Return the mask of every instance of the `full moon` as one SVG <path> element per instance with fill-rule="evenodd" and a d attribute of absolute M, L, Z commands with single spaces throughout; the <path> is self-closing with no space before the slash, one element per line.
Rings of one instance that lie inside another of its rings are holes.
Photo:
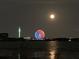
<path fill-rule="evenodd" d="M 50 16 L 50 19 L 54 19 L 55 17 L 54 13 L 53 15 L 52 13 Z"/>

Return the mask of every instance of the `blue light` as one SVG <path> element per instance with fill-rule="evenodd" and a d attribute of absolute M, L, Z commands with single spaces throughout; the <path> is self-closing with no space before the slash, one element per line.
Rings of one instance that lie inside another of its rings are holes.
<path fill-rule="evenodd" d="M 43 40 L 45 38 L 45 34 L 43 30 L 40 29 L 36 31 L 34 35 L 36 41 L 37 40 Z"/>
<path fill-rule="evenodd" d="M 39 33 L 37 32 L 35 32 L 35 38 L 38 40 L 42 39 L 41 38 Z"/>

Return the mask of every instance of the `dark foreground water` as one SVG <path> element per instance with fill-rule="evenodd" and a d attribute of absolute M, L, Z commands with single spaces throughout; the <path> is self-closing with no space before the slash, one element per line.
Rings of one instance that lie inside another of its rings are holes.
<path fill-rule="evenodd" d="M 38 46 L 37 43 L 34 42 L 36 46 L 37 45 L 37 47 L 34 48 L 34 49 L 31 49 L 30 54 L 29 51 L 27 50 L 29 54 L 29 55 L 27 56 L 28 59 L 32 59 L 33 57 L 34 59 L 44 59 L 45 58 L 45 59 L 79 59 L 79 42 L 78 41 L 44 41 L 44 42 L 39 42 Z M 31 52 L 31 51 L 33 51 Z M 25 53 L 26 53 L 26 52 Z M 25 54 L 26 55 L 26 54 Z"/>
<path fill-rule="evenodd" d="M 0 59 L 79 59 L 79 42 L 77 41 L 0 41 Z"/>

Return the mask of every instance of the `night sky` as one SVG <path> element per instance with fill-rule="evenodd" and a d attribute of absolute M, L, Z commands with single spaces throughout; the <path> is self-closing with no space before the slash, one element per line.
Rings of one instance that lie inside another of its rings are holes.
<path fill-rule="evenodd" d="M 0 0 L 0 32 L 3 33 L 9 33 L 9 36 L 13 37 L 17 37 L 18 35 L 18 27 L 20 26 L 22 30 L 22 36 L 33 36 L 35 31 L 37 30 L 35 29 L 40 29 L 40 28 L 44 30 L 46 34 L 46 37 L 50 38 L 57 37 L 79 37 L 79 1 L 77 0 L 57 0 L 59 1 L 55 0 Z M 49 13 L 50 14 L 53 13 L 56 15 L 55 21 L 50 21 L 49 17 Z"/>

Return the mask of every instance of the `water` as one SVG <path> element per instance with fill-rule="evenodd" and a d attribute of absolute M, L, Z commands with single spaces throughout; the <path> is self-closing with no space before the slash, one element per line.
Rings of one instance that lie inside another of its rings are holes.
<path fill-rule="evenodd" d="M 44 41 L 44 42 L 41 41 L 41 42 L 37 42 L 37 43 L 40 43 L 37 46 L 34 47 L 32 47 L 33 49 L 32 48 L 30 53 L 28 52 L 29 53 L 29 56 L 27 56 L 28 57 L 27 59 L 32 59 L 32 58 L 35 58 L 35 59 L 79 59 L 79 42 L 76 41 L 73 41 L 73 42 L 72 41 Z M 34 44 L 35 42 L 33 42 Z M 31 57 L 29 58 L 29 57 Z M 29 48 L 30 49 L 30 48 Z"/>
<path fill-rule="evenodd" d="M 23 53 L 25 54 L 22 56 L 25 56 L 25 58 L 30 59 L 55 59 L 56 57 L 58 45 L 56 44 L 59 44 L 55 41 L 36 41 L 38 42 L 32 41 L 34 42 L 30 42 L 30 44 L 28 43 L 29 46 L 27 48 L 29 49 L 25 50 L 24 51 Z M 26 47 L 26 44 L 25 45 Z M 26 52 L 25 53 L 25 51 L 26 51 Z"/>
<path fill-rule="evenodd" d="M 3 58 L 8 59 L 79 59 L 79 42 L 77 41 L 7 41 L 3 42 L 5 41 L 0 41 L 0 59 L 5 59 Z"/>
<path fill-rule="evenodd" d="M 58 46 L 56 41 L 50 41 L 49 44 L 49 49 L 50 57 L 49 55 L 50 59 L 55 59 L 55 58 L 57 51 Z"/>

